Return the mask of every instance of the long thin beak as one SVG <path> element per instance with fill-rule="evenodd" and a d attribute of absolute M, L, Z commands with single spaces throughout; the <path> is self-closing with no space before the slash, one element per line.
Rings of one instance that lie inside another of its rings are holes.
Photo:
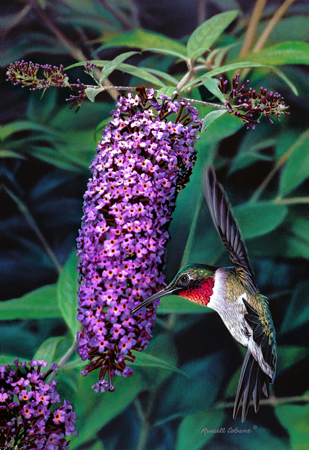
<path fill-rule="evenodd" d="M 144 301 L 130 312 L 133 314 L 139 310 L 147 306 L 152 303 L 156 300 L 171 294 L 179 289 L 177 287 L 173 287 L 167 286 L 167 287 L 158 292 L 154 294 L 150 297 Z"/>

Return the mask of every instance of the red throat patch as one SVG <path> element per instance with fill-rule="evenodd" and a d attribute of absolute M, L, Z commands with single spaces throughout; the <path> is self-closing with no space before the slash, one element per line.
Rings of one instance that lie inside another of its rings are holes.
<path fill-rule="evenodd" d="M 208 277 L 202 284 L 197 287 L 191 287 L 185 290 L 178 293 L 178 295 L 192 302 L 205 306 L 209 303 L 211 295 L 213 294 L 214 281 L 214 277 Z"/>

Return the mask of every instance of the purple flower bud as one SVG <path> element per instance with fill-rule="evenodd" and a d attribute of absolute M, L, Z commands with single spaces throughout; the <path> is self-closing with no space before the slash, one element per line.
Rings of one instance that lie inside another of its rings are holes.
<path fill-rule="evenodd" d="M 167 231 L 175 204 L 177 193 L 187 182 L 194 165 L 196 152 L 193 146 L 197 139 L 196 132 L 201 125 L 197 110 L 184 101 L 172 101 L 165 96 L 158 100 L 154 97 L 154 92 L 141 89 L 136 96 L 120 97 L 108 126 L 104 129 L 102 138 L 90 168 L 92 176 L 88 183 L 84 199 L 82 224 L 77 241 L 79 264 L 79 299 L 78 318 L 83 327 L 79 334 L 78 352 L 83 360 L 91 360 L 83 372 L 83 376 L 96 368 L 100 369 L 99 382 L 93 386 L 95 392 L 113 391 L 112 379 L 114 375 L 132 376 L 132 369 L 126 364 L 135 360 L 131 350 L 140 351 L 148 346 L 158 302 L 131 317 L 130 311 L 164 284 L 163 267 L 166 255 L 166 246 L 169 236 Z M 107 373 L 108 383 L 103 379 Z"/>
<path fill-rule="evenodd" d="M 54 387 L 58 386 L 55 381 L 50 384 L 45 383 L 46 374 L 40 370 L 48 364 L 44 361 L 32 361 L 28 363 L 21 363 L 16 359 L 14 368 L 10 365 L 0 366 L 0 396 L 1 438 L 6 449 L 34 450 L 43 448 L 56 450 L 69 449 L 69 442 L 64 437 L 72 434 L 77 436 L 75 422 L 77 417 L 69 401 L 65 400 L 63 405 L 55 405 L 60 402 L 60 398 Z"/>

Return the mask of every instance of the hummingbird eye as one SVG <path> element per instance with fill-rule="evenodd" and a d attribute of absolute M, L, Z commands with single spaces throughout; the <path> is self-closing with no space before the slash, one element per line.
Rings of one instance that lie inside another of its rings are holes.
<path fill-rule="evenodd" d="M 186 274 L 185 274 L 181 276 L 179 280 L 181 284 L 185 284 L 185 285 L 187 284 L 189 280 L 189 276 Z"/>

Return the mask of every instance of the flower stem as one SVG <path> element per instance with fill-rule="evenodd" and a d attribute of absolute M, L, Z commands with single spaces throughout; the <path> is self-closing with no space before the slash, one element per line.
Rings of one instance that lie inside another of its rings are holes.
<path fill-rule="evenodd" d="M 309 197 L 294 197 L 292 198 L 285 198 L 287 199 L 276 198 L 274 201 L 274 203 L 283 205 L 287 205 L 305 203 L 309 203 Z"/>
<path fill-rule="evenodd" d="M 239 56 L 243 56 L 247 54 L 250 50 L 256 34 L 257 29 L 265 4 L 267 0 L 257 0 L 249 22 L 249 23 L 245 36 L 242 48 L 240 52 Z"/>
<path fill-rule="evenodd" d="M 74 341 L 72 345 L 67 352 L 63 356 L 58 364 L 58 368 L 52 372 L 50 376 L 48 377 L 48 381 L 45 383 L 50 385 L 55 378 L 56 376 L 61 370 L 71 355 L 76 351 L 78 344 L 77 334 L 74 339 Z"/>
<path fill-rule="evenodd" d="M 297 396 L 286 397 L 278 398 L 276 396 L 272 395 L 269 398 L 260 400 L 260 405 L 268 405 L 275 406 L 279 404 L 289 404 L 298 403 L 302 402 L 309 403 L 309 395 Z M 217 409 L 224 409 L 229 408 L 234 406 L 234 402 L 220 402 L 215 405 L 216 410 Z"/>
<path fill-rule="evenodd" d="M 297 140 L 281 157 L 277 162 L 275 166 L 263 181 L 252 196 L 249 202 L 253 202 L 257 201 L 263 191 L 269 182 L 273 177 L 278 170 L 282 167 L 289 158 L 293 151 L 307 139 L 309 132 L 305 131 Z"/>
<path fill-rule="evenodd" d="M 258 40 L 254 48 L 253 47 L 253 52 L 257 52 L 261 50 L 269 36 L 286 11 L 287 9 L 295 0 L 286 0 L 278 9 L 270 21 Z"/>
<path fill-rule="evenodd" d="M 43 235 L 25 203 L 12 192 L 8 187 L 4 186 L 4 188 L 7 193 L 13 200 L 16 204 L 19 210 L 23 215 L 32 229 L 34 231 L 45 250 L 57 271 L 59 274 L 62 268 L 55 254 L 48 243 Z"/>

